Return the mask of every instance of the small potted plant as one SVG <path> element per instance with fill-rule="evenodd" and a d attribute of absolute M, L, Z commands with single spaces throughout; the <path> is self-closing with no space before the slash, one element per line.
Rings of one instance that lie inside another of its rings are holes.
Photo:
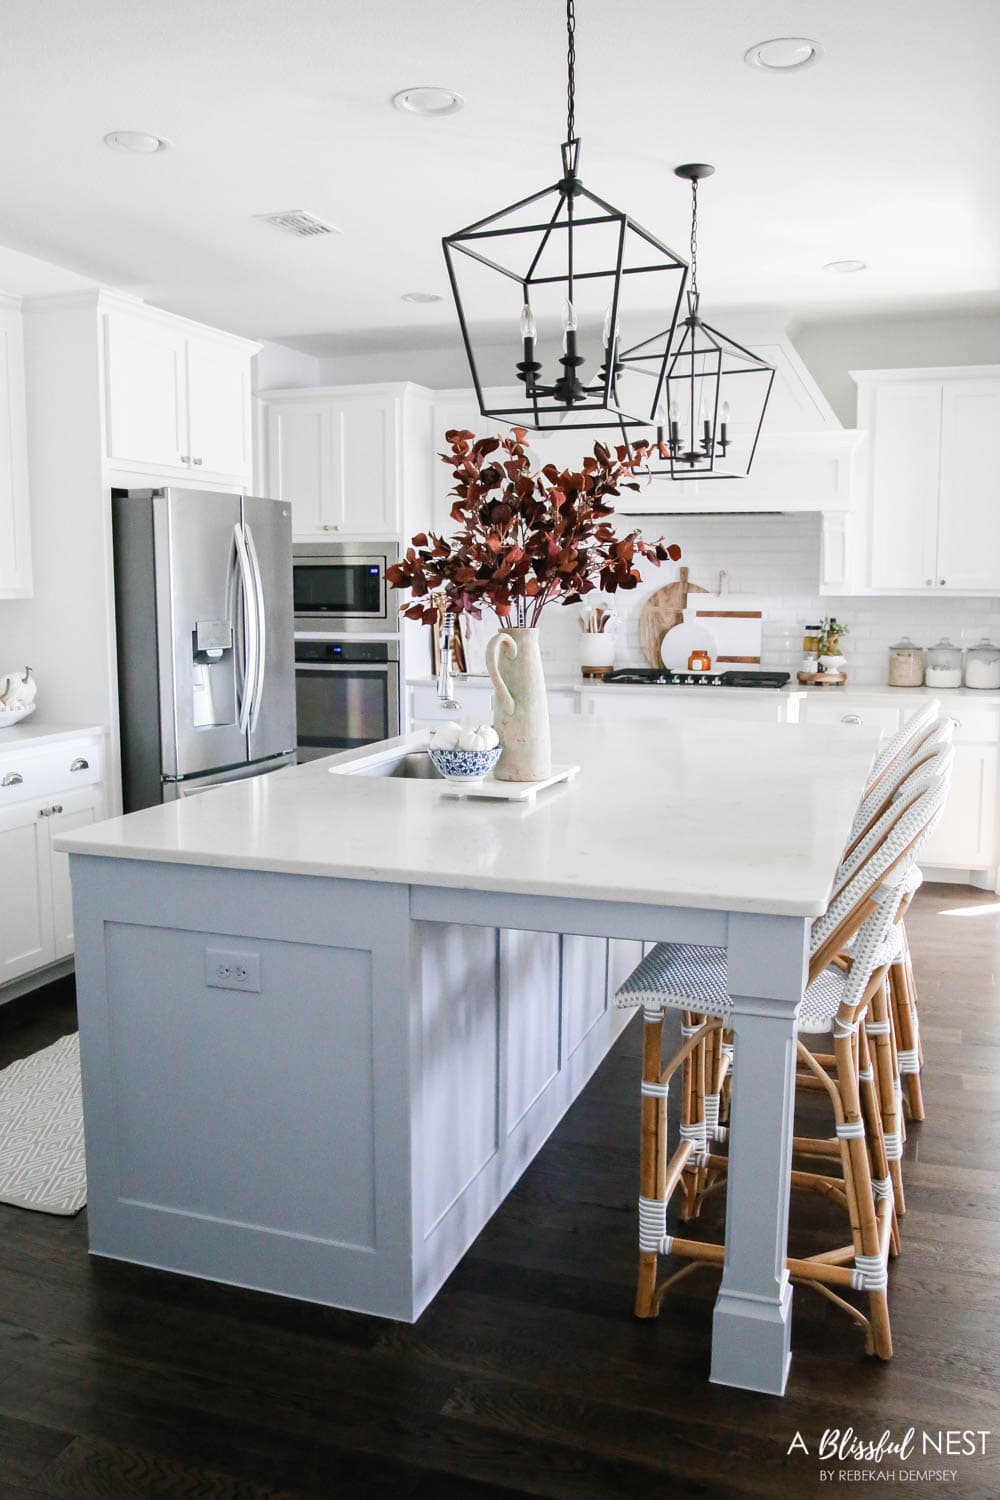
<path fill-rule="evenodd" d="M 508 781 L 538 781 L 551 774 L 548 713 L 538 636 L 541 613 L 551 604 L 574 605 L 598 588 L 607 594 L 635 588 L 642 579 L 637 564 L 642 557 L 655 564 L 680 558 L 680 548 L 661 540 L 648 544 L 636 530 L 619 537 L 610 522 L 621 488 L 639 489 L 632 473 L 643 452 L 597 444 L 577 469 L 559 469 L 551 463 L 536 471 L 525 443 L 527 429 L 515 427 L 509 436 L 478 438 L 469 430 L 449 430 L 445 435 L 451 451 L 441 456 L 454 472 L 452 518 L 458 529 L 449 539 L 433 533 L 415 535 L 401 560 L 386 571 L 389 583 L 413 596 L 401 612 L 408 618 L 433 624 L 438 614 L 430 595 L 442 590 L 450 613 L 481 618 L 484 607 L 494 610 L 502 625 L 487 647 L 487 667 L 496 691 L 495 724 L 503 750 L 494 775 Z"/>

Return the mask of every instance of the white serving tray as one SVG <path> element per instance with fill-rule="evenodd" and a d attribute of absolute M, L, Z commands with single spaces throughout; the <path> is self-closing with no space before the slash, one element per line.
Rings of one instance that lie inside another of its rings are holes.
<path fill-rule="evenodd" d="M 532 783 L 496 781 L 491 773 L 480 782 L 464 785 L 460 782 L 442 779 L 440 793 L 441 797 L 460 798 L 481 798 L 522 802 L 533 802 L 538 793 L 559 783 L 571 781 L 580 770 L 579 765 L 553 767 L 550 777 Z"/>

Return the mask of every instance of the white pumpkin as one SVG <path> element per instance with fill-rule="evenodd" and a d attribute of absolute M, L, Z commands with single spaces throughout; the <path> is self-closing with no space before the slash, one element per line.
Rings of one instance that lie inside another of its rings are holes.
<path fill-rule="evenodd" d="M 480 724 L 466 732 L 468 744 L 463 736 L 462 748 L 478 751 L 487 751 L 493 749 L 500 743 L 495 729 L 489 725 Z"/>
<path fill-rule="evenodd" d="M 462 733 L 461 727 L 458 723 L 446 722 L 432 728 L 430 735 L 430 744 L 436 748 L 444 750 L 453 749 L 459 746 Z"/>

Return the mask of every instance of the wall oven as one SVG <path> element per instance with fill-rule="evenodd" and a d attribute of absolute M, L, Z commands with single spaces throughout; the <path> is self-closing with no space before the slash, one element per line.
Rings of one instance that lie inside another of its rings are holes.
<path fill-rule="evenodd" d="M 399 647 L 396 641 L 353 641 L 349 639 L 297 639 L 295 643 L 295 673 L 298 757 L 300 763 L 398 735 L 400 731 L 399 714 Z"/>
<path fill-rule="evenodd" d="M 391 542 L 343 542 L 311 544 L 297 543 L 293 546 L 293 596 L 296 631 L 374 633 L 398 631 L 398 612 L 386 579 L 386 570 L 398 557 L 398 548 Z"/>

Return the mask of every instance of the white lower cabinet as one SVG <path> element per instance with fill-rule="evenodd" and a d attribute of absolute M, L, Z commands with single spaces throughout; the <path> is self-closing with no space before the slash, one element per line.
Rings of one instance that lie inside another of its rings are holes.
<path fill-rule="evenodd" d="M 989 705 L 968 707 L 969 698 L 949 698 L 946 693 L 941 699 L 943 711 L 953 717 L 955 758 L 951 789 L 939 824 L 921 852 L 920 863 L 924 870 L 995 871 L 1000 857 L 1000 842 L 997 835 L 997 789 L 1000 772 L 1000 710 Z M 880 727 L 886 737 L 891 736 L 923 700 L 902 698 L 898 703 L 860 695 L 823 699 L 808 695 L 800 701 L 799 722 Z"/>
<path fill-rule="evenodd" d="M 1000 751 L 996 745 L 969 745 L 955 744 L 955 758 L 951 788 L 941 821 L 925 846 L 920 861 L 922 865 L 974 870 L 993 868 L 997 859 L 996 818 L 997 784 Z"/>
<path fill-rule="evenodd" d="M 73 954 L 73 918 L 68 856 L 52 847 L 58 835 L 99 820 L 106 815 L 105 793 L 101 780 L 102 749 L 99 740 L 29 745 L 19 750 L 0 749 L 0 1001 L 3 997 L 2 986 L 22 979 Z"/>
<path fill-rule="evenodd" d="M 50 853 L 48 833 L 40 804 L 30 802 L 0 811 L 0 983 L 6 983 L 54 961 L 55 953 L 50 876 Z"/>

